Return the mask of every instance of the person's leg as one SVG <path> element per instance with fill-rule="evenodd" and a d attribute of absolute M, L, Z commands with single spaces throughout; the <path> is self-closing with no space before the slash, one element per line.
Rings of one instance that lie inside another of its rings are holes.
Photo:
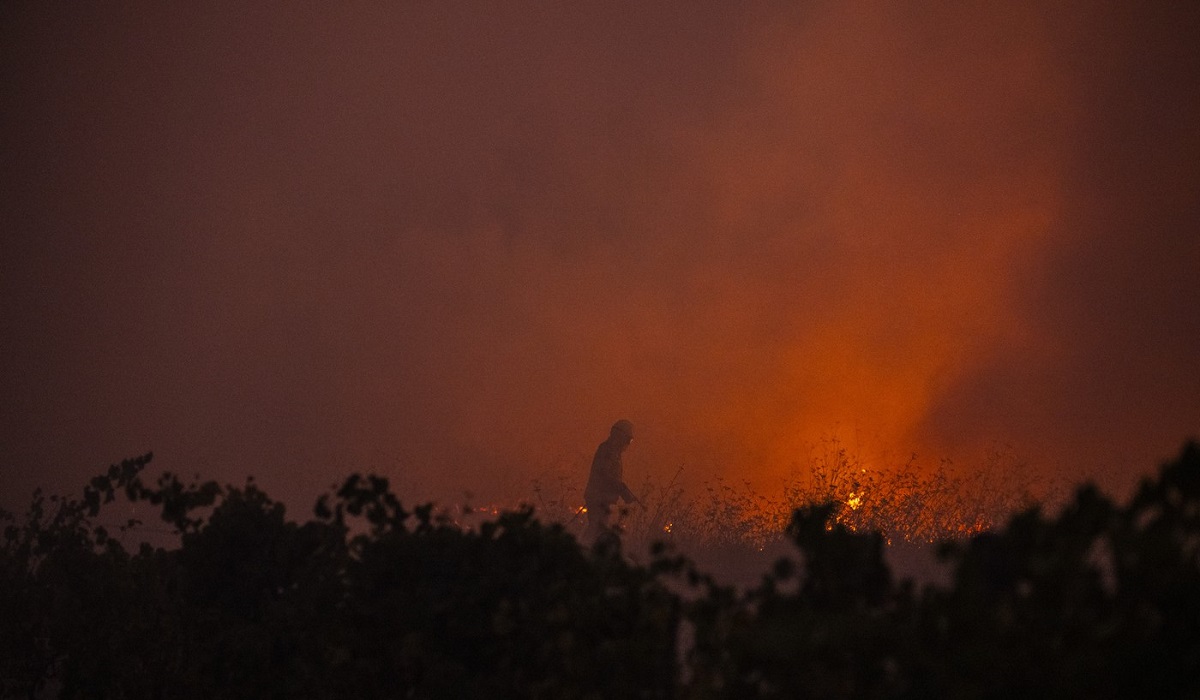
<path fill-rule="evenodd" d="M 612 504 L 602 503 L 591 503 L 586 505 L 588 520 L 588 524 L 586 532 L 586 539 L 588 544 L 594 543 L 604 534 L 610 531 L 611 527 L 610 522 L 611 518 Z"/>

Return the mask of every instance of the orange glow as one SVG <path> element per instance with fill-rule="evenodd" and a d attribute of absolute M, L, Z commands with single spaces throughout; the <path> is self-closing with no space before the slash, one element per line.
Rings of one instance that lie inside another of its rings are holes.
<path fill-rule="evenodd" d="M 534 480 L 562 479 L 562 502 L 578 501 L 594 448 L 616 417 L 628 416 L 639 430 L 626 458 L 628 481 L 679 476 L 694 495 L 721 477 L 771 498 L 832 436 L 877 468 L 934 475 L 945 458 L 957 473 L 998 469 L 986 455 L 1000 444 L 1044 474 L 1130 485 L 1200 424 L 1200 334 L 1193 289 L 1200 258 L 1195 209 L 1200 153 L 1195 26 L 1113 3 L 897 3 L 893 2 L 637 4 L 564 3 L 551 14 L 519 2 L 497 9 L 469 0 L 453 13 L 428 3 L 322 4 L 282 15 L 160 4 L 138 18 L 98 7 L 84 21 L 39 2 L 6 16 L 1 179 L 18 235 L 0 237 L 0 326 L 5 332 L 0 436 L 0 500 L 43 486 L 66 493 L 100 464 L 153 449 L 162 468 L 238 483 L 248 469 L 292 508 L 306 508 L 312 489 L 358 469 L 388 475 L 408 499 L 522 501 Z M 876 486 L 839 492 L 855 528 L 878 512 Z M 781 527 L 768 510 L 743 508 L 747 532 Z"/>

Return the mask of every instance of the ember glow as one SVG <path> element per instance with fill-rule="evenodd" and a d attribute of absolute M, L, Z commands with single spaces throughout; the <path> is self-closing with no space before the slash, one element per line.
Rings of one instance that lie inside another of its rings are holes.
<path fill-rule="evenodd" d="M 720 478 L 772 497 L 830 436 L 854 448 L 872 471 L 913 467 L 930 479 L 947 459 L 955 479 L 990 474 L 989 450 L 1001 449 L 1042 477 L 1126 488 L 1200 429 L 1199 212 L 1200 10 L 1101 2 L 935 3 L 923 8 L 881 1 L 517 5 L 456 1 L 365 6 L 142 3 L 117 7 L 8 3 L 0 13 L 0 134 L 4 235 L 0 241 L 0 495 L 15 509 L 37 483 L 65 492 L 107 463 L 154 449 L 156 467 L 238 483 L 250 471 L 273 496 L 298 505 L 353 470 L 382 473 L 412 498 L 528 501 L 531 482 L 559 479 L 580 491 L 592 452 L 616 416 L 638 425 L 626 476 L 663 481 L 679 467 L 693 495 Z M 862 519 L 872 512 L 870 489 L 849 512 Z"/>

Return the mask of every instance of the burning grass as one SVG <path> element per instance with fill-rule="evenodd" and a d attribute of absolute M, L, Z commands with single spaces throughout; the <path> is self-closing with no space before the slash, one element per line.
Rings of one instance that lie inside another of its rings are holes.
<path fill-rule="evenodd" d="M 914 456 L 898 467 L 870 466 L 835 440 L 827 440 L 807 465 L 794 467 L 778 491 L 772 494 L 757 489 L 748 481 L 739 483 L 718 479 L 692 491 L 679 484 L 682 468 L 666 481 L 648 477 L 635 491 L 646 507 L 624 508 L 618 522 L 630 552 L 644 551 L 655 541 L 665 541 L 686 551 L 719 548 L 748 548 L 760 551 L 781 540 L 792 513 L 799 507 L 832 502 L 835 521 L 856 532 L 879 531 L 889 544 L 925 544 L 966 537 L 1002 526 L 1010 515 L 1037 502 L 1054 502 L 1065 489 L 1033 475 L 1027 466 L 1000 449 L 990 451 L 982 464 L 963 470 L 946 460 L 931 468 L 918 464 Z M 551 482 L 535 481 L 532 505 L 542 519 L 559 522 L 581 536 L 586 522 L 577 480 L 563 477 Z"/>

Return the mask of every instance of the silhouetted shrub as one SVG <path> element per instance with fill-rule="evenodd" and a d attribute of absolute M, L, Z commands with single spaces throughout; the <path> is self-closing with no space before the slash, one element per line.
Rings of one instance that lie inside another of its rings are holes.
<path fill-rule="evenodd" d="M 117 464 L 90 482 L 79 500 L 36 495 L 23 519 L 6 513 L 0 560 L 0 696 L 56 695 L 69 698 L 362 697 L 1004 698 L 1195 698 L 1200 692 L 1200 449 L 1191 442 L 1123 507 L 1085 485 L 1056 516 L 1031 507 L 1013 516 L 1005 527 L 945 544 L 943 553 L 955 572 L 950 586 L 916 589 L 910 581 L 894 582 L 883 560 L 883 536 L 849 528 L 833 503 L 797 509 L 787 530 L 798 559 L 782 559 L 747 592 L 722 584 L 661 546 L 646 566 L 631 563 L 615 542 L 584 549 L 562 525 L 541 523 L 529 509 L 504 512 L 474 528 L 462 528 L 427 505 L 405 509 L 383 478 L 354 476 L 317 504 L 315 519 L 298 524 L 252 482 L 237 488 L 208 482 L 185 484 L 168 474 L 149 487 L 140 480 L 150 455 Z M 93 523 L 104 504 L 121 497 L 153 504 L 178 536 L 177 546 L 124 549 L 122 538 Z"/>

